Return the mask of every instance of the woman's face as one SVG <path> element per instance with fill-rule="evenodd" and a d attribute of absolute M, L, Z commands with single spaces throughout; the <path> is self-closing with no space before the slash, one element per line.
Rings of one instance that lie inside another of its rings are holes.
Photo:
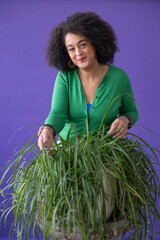
<path fill-rule="evenodd" d="M 83 35 L 78 34 L 68 33 L 65 37 L 65 44 L 69 55 L 72 61 L 78 68 L 83 69 L 88 69 L 94 66 L 97 62 L 95 50 L 93 46 L 89 40 Z"/>

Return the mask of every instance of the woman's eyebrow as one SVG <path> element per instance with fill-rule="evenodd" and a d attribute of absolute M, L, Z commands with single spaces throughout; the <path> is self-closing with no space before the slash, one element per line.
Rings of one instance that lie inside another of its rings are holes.
<path fill-rule="evenodd" d="M 88 41 L 85 39 L 83 39 L 78 42 L 79 43 L 83 41 Z"/>
<path fill-rule="evenodd" d="M 86 41 L 87 43 L 87 40 L 85 39 L 83 39 L 79 41 L 78 44 L 82 42 L 82 41 Z M 71 44 L 70 44 L 65 47 L 69 47 L 73 45 Z"/>

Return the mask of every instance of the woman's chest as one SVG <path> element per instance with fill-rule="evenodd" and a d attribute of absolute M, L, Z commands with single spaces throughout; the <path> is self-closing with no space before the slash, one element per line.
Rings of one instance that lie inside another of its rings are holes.
<path fill-rule="evenodd" d="M 86 83 L 88 82 L 83 83 L 82 81 L 82 86 L 84 93 L 86 97 L 87 104 L 92 104 L 94 99 L 95 94 L 99 84 L 99 81 L 94 81 L 96 82 L 92 82 Z"/>
<path fill-rule="evenodd" d="M 115 86 L 113 88 L 113 85 L 108 83 L 107 81 L 103 81 L 98 84 L 88 85 L 83 86 L 82 83 L 80 86 L 79 82 L 78 82 L 74 84 L 72 82 L 72 87 L 69 88 L 69 115 L 71 119 L 82 119 L 97 115 L 101 118 L 102 118 L 106 110 L 110 104 L 113 99 L 119 94 L 120 94 L 120 89 Z M 116 101 L 116 108 L 119 107 L 120 103 L 120 99 L 119 97 Z M 90 109 L 88 114 L 87 112 L 87 105 L 88 103 L 92 104 L 91 108 Z"/>

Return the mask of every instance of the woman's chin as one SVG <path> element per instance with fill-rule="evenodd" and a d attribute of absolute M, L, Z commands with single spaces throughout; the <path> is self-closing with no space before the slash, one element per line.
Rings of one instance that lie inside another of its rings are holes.
<path fill-rule="evenodd" d="M 80 69 L 84 69 L 83 70 L 90 68 L 89 67 L 88 63 L 80 63 L 82 64 L 78 64 L 78 68 Z"/>

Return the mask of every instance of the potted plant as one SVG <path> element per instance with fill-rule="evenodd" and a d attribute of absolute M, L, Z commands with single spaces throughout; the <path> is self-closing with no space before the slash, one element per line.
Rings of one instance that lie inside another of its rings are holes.
<path fill-rule="evenodd" d="M 160 221 L 160 214 L 157 207 L 157 202 L 160 195 L 159 180 L 154 165 L 160 164 L 156 153 L 160 153 L 158 150 L 150 146 L 141 138 L 133 134 L 129 133 L 123 139 L 113 139 L 109 134 L 107 136 L 105 126 L 95 133 L 95 131 L 89 132 L 87 123 L 86 126 L 86 133 L 78 136 L 74 125 L 75 137 L 70 138 L 70 131 L 66 140 L 62 139 L 60 143 L 54 140 L 53 145 L 53 154 L 51 155 L 45 147 L 40 153 L 37 145 L 37 141 L 33 142 L 34 137 L 36 137 L 37 133 L 18 151 L 17 155 L 6 169 L 0 181 L 0 185 L 7 177 L 7 173 L 12 167 L 14 170 L 12 175 L 9 179 L 8 184 L 0 193 L 4 195 L 12 187 L 12 194 L 7 201 L 12 200 L 12 205 L 8 208 L 5 206 L 2 216 L 7 216 L 12 210 L 14 213 L 14 226 L 19 235 L 18 239 L 21 239 L 21 234 L 25 235 L 25 239 L 29 239 L 29 230 L 32 226 L 33 236 L 33 240 L 37 232 L 43 230 L 43 235 L 45 240 L 49 236 L 53 239 L 83 239 L 87 240 L 92 239 L 113 239 L 122 234 L 125 239 L 137 238 L 138 239 L 154 239 L 154 224 L 156 220 Z M 106 204 L 107 200 L 112 208 L 112 214 L 106 222 Z M 104 182 L 108 182 L 110 190 L 106 190 Z M 129 235 L 125 237 L 125 232 L 129 230 Z"/>

